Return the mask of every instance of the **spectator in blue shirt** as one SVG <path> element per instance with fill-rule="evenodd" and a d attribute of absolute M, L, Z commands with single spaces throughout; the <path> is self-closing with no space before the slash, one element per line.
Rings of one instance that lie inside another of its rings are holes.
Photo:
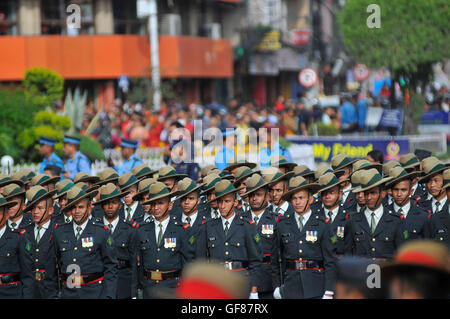
<path fill-rule="evenodd" d="M 359 93 L 358 96 L 358 100 L 356 105 L 357 109 L 358 117 L 358 124 L 360 129 L 362 129 L 365 127 L 365 123 L 367 111 L 367 98 L 361 93 Z"/>
<path fill-rule="evenodd" d="M 341 118 L 341 131 L 344 133 L 350 133 L 355 132 L 358 128 L 358 118 L 355 106 L 350 102 L 351 98 L 347 95 L 343 95 L 341 98 L 341 104 L 340 108 Z"/>

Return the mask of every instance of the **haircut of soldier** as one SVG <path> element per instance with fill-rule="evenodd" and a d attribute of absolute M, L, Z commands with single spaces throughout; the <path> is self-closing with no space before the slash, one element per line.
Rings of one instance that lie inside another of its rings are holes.
<path fill-rule="evenodd" d="M 185 215 L 189 216 L 194 213 L 197 209 L 201 201 L 201 199 L 199 196 L 199 190 L 192 192 L 180 199 L 181 205 L 185 214 Z"/>
<path fill-rule="evenodd" d="M 153 215 L 157 221 L 161 221 L 165 219 L 168 215 L 169 211 L 172 209 L 173 205 L 174 204 L 170 201 L 169 197 L 165 197 L 156 200 L 151 203 L 151 207 Z"/>
<path fill-rule="evenodd" d="M 338 185 L 322 192 L 321 193 L 321 198 L 324 205 L 326 209 L 332 209 L 338 206 L 340 201 L 342 197 L 342 193 Z"/>
<path fill-rule="evenodd" d="M 238 206 L 238 201 L 235 193 L 231 194 L 228 194 L 222 197 L 221 197 L 217 200 L 219 211 L 222 217 L 227 218 L 233 215 L 231 214 L 234 213 L 234 207 Z"/>
<path fill-rule="evenodd" d="M 373 211 L 380 207 L 381 204 L 383 199 L 386 195 L 386 191 L 384 187 L 380 186 L 377 186 L 372 188 L 365 191 L 364 194 L 367 208 Z"/>
<path fill-rule="evenodd" d="M 108 220 L 113 220 L 118 216 L 120 208 L 122 207 L 122 202 L 121 204 L 120 198 L 114 198 L 109 200 L 102 204 L 102 207 L 104 211 L 105 217 Z"/>
<path fill-rule="evenodd" d="M 36 224 L 40 224 L 40 225 L 44 224 L 52 217 L 54 209 L 53 206 L 53 200 L 50 198 L 46 198 L 36 203 L 31 210 L 33 220 Z"/>
<path fill-rule="evenodd" d="M 81 225 L 88 219 L 91 214 L 92 209 L 91 202 L 89 198 L 85 198 L 74 205 L 74 208 L 70 211 L 72 211 L 72 216 L 74 221 L 77 225 Z"/>

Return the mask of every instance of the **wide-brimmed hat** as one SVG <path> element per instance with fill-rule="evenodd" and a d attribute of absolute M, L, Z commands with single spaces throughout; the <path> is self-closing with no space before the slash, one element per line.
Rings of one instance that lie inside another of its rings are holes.
<path fill-rule="evenodd" d="M 35 176 L 31 179 L 32 186 L 33 185 L 34 186 L 38 185 L 43 186 L 53 183 L 57 183 L 60 179 L 60 177 L 59 176 L 51 177 L 49 175 L 45 174 L 39 174 Z"/>
<path fill-rule="evenodd" d="M 294 175 L 294 171 L 290 171 L 285 174 L 284 174 L 276 167 L 266 167 L 261 172 L 264 179 L 268 184 L 269 188 L 270 187 L 274 185 L 283 180 L 288 181 Z"/>
<path fill-rule="evenodd" d="M 449 252 L 447 248 L 444 244 L 428 239 L 422 239 L 420 240 L 411 240 L 400 247 L 393 260 L 382 264 L 381 269 L 381 274 L 386 279 L 397 273 L 401 273 L 408 269 L 415 269 L 430 270 L 441 275 L 448 280 L 450 279 L 449 258 Z"/>
<path fill-rule="evenodd" d="M 136 176 L 131 173 L 126 173 L 122 175 L 120 175 L 118 181 L 118 185 L 121 191 L 122 192 L 123 192 L 128 189 L 132 186 L 138 184 L 140 181 Z"/>
<path fill-rule="evenodd" d="M 26 168 L 21 170 L 11 175 L 11 179 L 14 180 L 19 180 L 23 182 L 23 184 L 25 184 L 31 181 L 31 180 L 36 174 L 30 169 Z"/>
<path fill-rule="evenodd" d="M 383 164 L 383 175 L 387 177 L 388 175 L 389 177 L 389 172 L 392 168 L 397 166 L 401 166 L 399 162 L 395 161 L 390 161 Z"/>
<path fill-rule="evenodd" d="M 245 160 L 238 160 L 235 158 L 229 162 L 227 167 L 223 170 L 232 173 L 230 172 L 234 169 L 243 166 L 250 167 L 248 168 L 253 169 L 258 165 L 255 163 L 248 162 Z"/>
<path fill-rule="evenodd" d="M 324 175 L 324 174 L 329 172 L 334 173 L 332 169 L 326 164 L 323 164 L 318 167 L 316 171 L 314 171 L 314 180 L 317 181 L 320 177 L 320 176 Z"/>
<path fill-rule="evenodd" d="M 406 170 L 421 166 L 420 165 L 420 162 L 416 155 L 413 153 L 408 153 L 400 156 L 399 161 L 402 167 Z"/>
<path fill-rule="evenodd" d="M 289 201 L 292 195 L 293 194 L 301 190 L 307 190 L 311 193 L 315 193 L 320 189 L 320 185 L 316 183 L 308 183 L 302 176 L 298 176 L 290 179 L 289 184 L 289 190 L 284 194 L 283 194 L 281 199 L 285 201 Z"/>
<path fill-rule="evenodd" d="M 321 193 L 341 184 L 349 181 L 348 179 L 340 181 L 333 173 L 326 173 L 319 178 L 318 183 L 320 186 L 320 188 L 318 192 Z"/>
<path fill-rule="evenodd" d="M 23 181 L 22 181 L 18 179 L 13 180 L 10 176 L 4 174 L 0 174 L 0 188 L 13 183 L 18 185 L 22 187 L 23 187 L 24 184 Z"/>
<path fill-rule="evenodd" d="M 216 165 L 214 164 L 210 164 L 212 165 L 207 165 L 201 168 L 200 172 L 201 176 L 201 178 L 203 178 L 208 175 L 210 171 L 214 169 L 218 169 Z"/>
<path fill-rule="evenodd" d="M 361 183 L 361 179 L 363 174 L 365 174 L 365 171 L 363 170 L 358 170 L 360 171 L 356 171 L 353 175 L 352 173 L 351 180 L 352 188 L 349 190 L 354 193 L 359 193 L 361 188 L 360 189 Z"/>
<path fill-rule="evenodd" d="M 351 160 L 344 154 L 339 154 L 332 157 L 331 162 L 331 168 L 333 169 L 334 173 L 343 169 L 348 166 L 352 165 L 353 163 L 357 161 L 358 160 Z"/>
<path fill-rule="evenodd" d="M 118 181 L 119 175 L 115 169 L 109 167 L 99 173 L 99 178 L 100 178 L 98 182 L 93 185 L 96 185 L 101 186 L 110 182 L 115 183 Z"/>
<path fill-rule="evenodd" d="M 157 200 L 160 199 L 167 197 L 168 197 L 170 201 L 170 198 L 175 196 L 176 194 L 170 192 L 170 191 L 163 182 L 156 182 L 152 184 L 151 183 L 149 190 L 149 200 L 146 201 L 141 203 L 143 205 L 148 205 Z"/>
<path fill-rule="evenodd" d="M 200 189 L 203 185 L 204 184 L 198 184 L 194 182 L 191 178 L 187 177 L 184 178 L 184 179 L 178 182 L 177 192 L 178 196 L 175 200 L 179 200 L 184 197 L 191 193 L 192 193 Z"/>
<path fill-rule="evenodd" d="M 216 197 L 214 201 L 219 199 L 220 198 L 229 194 L 233 194 L 237 192 L 242 189 L 243 189 L 243 187 L 237 188 L 235 188 L 233 184 L 228 180 L 222 180 L 218 182 L 217 182 L 214 187 L 216 193 Z"/>
<path fill-rule="evenodd" d="M 443 180 L 444 178 L 443 184 L 443 188 L 445 189 L 450 187 L 450 169 L 446 169 L 443 173 Z"/>
<path fill-rule="evenodd" d="M 13 197 L 24 196 L 25 198 L 25 192 L 22 187 L 14 183 L 13 184 L 9 184 L 3 188 L 2 192 L 1 193 L 7 201 L 11 199 Z"/>
<path fill-rule="evenodd" d="M 393 167 L 389 172 L 389 177 L 393 178 L 392 179 L 392 180 L 386 183 L 386 187 L 390 187 L 393 186 L 399 182 L 407 179 L 411 180 L 420 175 L 420 172 L 414 172 L 408 173 L 405 168 L 400 166 L 395 166 L 397 167 Z"/>
<path fill-rule="evenodd" d="M 136 201 L 141 201 L 143 197 L 143 195 L 149 191 L 150 187 L 150 185 L 156 182 L 156 179 L 152 178 L 147 178 L 140 180 L 140 181 L 138 185 L 138 192 L 137 194 L 133 196 L 133 200 Z"/>
<path fill-rule="evenodd" d="M 110 200 L 114 199 L 115 198 L 121 198 L 129 194 L 129 191 L 122 192 L 118 190 L 117 186 L 116 185 L 112 183 L 108 183 L 108 184 L 101 186 L 99 190 L 100 196 L 99 200 L 98 200 L 92 204 L 97 205 L 102 205 Z"/>
<path fill-rule="evenodd" d="M 63 179 L 65 180 L 60 181 L 57 183 L 56 183 L 55 187 L 57 191 L 56 198 L 57 199 L 63 196 L 75 185 L 72 181 L 68 179 Z"/>
<path fill-rule="evenodd" d="M 357 191 L 359 192 L 363 192 L 365 191 L 384 184 L 392 179 L 391 177 L 387 177 L 383 178 L 379 172 L 375 169 L 374 168 L 366 171 L 365 172 L 361 177 L 361 181 L 360 190 Z"/>
<path fill-rule="evenodd" d="M 87 198 L 91 199 L 95 197 L 98 193 L 98 190 L 94 190 L 88 193 L 87 193 L 78 187 L 74 186 L 67 192 L 67 198 L 68 202 L 66 206 L 60 211 L 65 212 L 71 209 L 79 202 Z"/>
<path fill-rule="evenodd" d="M 36 185 L 32 187 L 26 192 L 26 197 L 28 202 L 26 208 L 25 206 L 24 212 L 31 210 L 34 206 L 36 204 L 42 200 L 46 198 L 52 198 L 53 195 L 57 192 L 56 189 L 51 191 L 47 191 L 46 189 L 39 185 Z"/>
<path fill-rule="evenodd" d="M 75 184 L 79 182 L 87 182 L 93 184 L 97 183 L 100 179 L 100 177 L 96 176 L 92 176 L 85 172 L 78 172 L 74 177 L 74 182 Z"/>
<path fill-rule="evenodd" d="M 277 167 L 282 167 L 286 168 L 287 171 L 292 171 L 295 166 L 297 166 L 297 164 L 293 162 L 289 162 L 286 158 L 285 156 L 280 155 L 270 156 L 270 166 Z"/>
<path fill-rule="evenodd" d="M 205 195 L 213 190 L 214 190 L 215 185 L 222 180 L 219 175 L 214 173 L 209 173 L 203 180 L 203 186 L 201 194 L 200 192 L 200 196 L 201 196 Z"/>
<path fill-rule="evenodd" d="M 293 177 L 301 176 L 305 178 L 314 178 L 314 171 L 310 170 L 308 166 L 304 165 L 297 165 L 293 170 L 294 174 Z"/>
<path fill-rule="evenodd" d="M 446 168 L 445 164 L 439 160 L 435 157 L 428 157 L 422 161 L 423 173 L 422 171 L 423 177 L 419 179 L 419 183 L 424 183 L 430 178 L 438 174 L 441 174 Z"/>
<path fill-rule="evenodd" d="M 239 186 L 242 182 L 244 180 L 252 175 L 256 173 L 259 173 L 259 171 L 255 171 L 246 166 L 241 166 L 236 169 L 233 175 L 234 175 L 234 183 L 233 183 L 235 187 Z"/>
<path fill-rule="evenodd" d="M 101 186 L 96 185 L 92 185 L 90 188 L 85 182 L 79 182 L 74 185 L 82 189 L 86 192 L 87 192 L 87 193 L 91 191 L 99 188 Z"/>
<path fill-rule="evenodd" d="M 4 207 L 9 208 L 14 206 L 18 204 L 18 201 L 14 200 L 15 201 L 7 201 L 0 193 L 0 208 Z"/>
<path fill-rule="evenodd" d="M 188 176 L 186 175 L 188 174 L 181 174 L 177 173 L 177 172 L 173 166 L 168 165 L 168 166 L 161 167 L 158 172 L 158 179 L 156 179 L 160 182 L 167 179 L 172 178 L 174 178 L 178 180 L 183 178 Z"/>
<path fill-rule="evenodd" d="M 260 175 L 258 174 L 254 174 L 249 178 L 247 179 L 245 183 L 246 187 L 246 193 L 242 194 L 241 197 L 245 197 L 255 192 L 260 189 L 265 187 L 269 187 L 269 183 Z"/>
<path fill-rule="evenodd" d="M 132 169 L 132 173 L 140 180 L 147 179 L 145 178 L 151 177 L 159 171 L 157 170 L 153 170 L 149 168 L 146 164 L 140 164 Z"/>
<path fill-rule="evenodd" d="M 372 163 L 365 159 L 361 159 L 363 160 L 358 160 L 352 164 L 352 174 L 357 171 L 365 169 L 363 170 L 365 170 L 373 168 L 376 168 L 379 172 L 381 175 L 383 165 L 381 164 L 376 163 Z"/>

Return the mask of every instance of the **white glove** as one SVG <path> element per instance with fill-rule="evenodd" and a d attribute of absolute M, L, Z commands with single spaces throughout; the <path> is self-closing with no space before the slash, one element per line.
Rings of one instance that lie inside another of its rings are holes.
<path fill-rule="evenodd" d="M 334 293 L 335 292 L 329 291 L 325 291 L 324 295 L 323 295 L 322 299 L 333 299 Z"/>
<path fill-rule="evenodd" d="M 279 287 L 276 287 L 273 293 L 273 297 L 276 299 L 282 299 L 280 292 Z"/>
<path fill-rule="evenodd" d="M 250 293 L 249 299 L 259 299 L 258 293 L 257 292 L 255 293 Z"/>

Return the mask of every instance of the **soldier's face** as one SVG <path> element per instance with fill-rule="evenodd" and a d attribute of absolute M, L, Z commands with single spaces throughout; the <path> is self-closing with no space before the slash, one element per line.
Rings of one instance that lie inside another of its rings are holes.
<path fill-rule="evenodd" d="M 110 220 L 115 219 L 118 215 L 119 209 L 121 208 L 122 204 L 119 198 L 115 198 L 111 200 L 102 205 L 106 218 Z"/>
<path fill-rule="evenodd" d="M 286 172 L 287 168 L 283 166 L 284 167 L 278 167 L 278 168 L 282 174 L 286 174 Z"/>
<path fill-rule="evenodd" d="M 172 178 L 168 178 L 170 179 L 166 179 L 162 182 L 166 185 L 167 188 L 168 186 L 169 190 L 175 191 L 176 190 L 175 185 L 176 187 L 176 179 Z"/>
<path fill-rule="evenodd" d="M 238 191 L 239 194 L 242 198 L 242 195 L 246 193 L 247 189 L 246 191 L 246 187 L 245 180 L 241 182 L 239 186 L 238 184 L 238 188 L 243 187 L 242 189 Z"/>
<path fill-rule="evenodd" d="M 412 192 L 411 186 L 411 182 L 408 180 L 403 180 L 405 181 L 401 181 L 393 186 L 392 189 L 392 195 L 394 200 L 397 205 L 401 207 L 405 205 L 409 199 Z"/>
<path fill-rule="evenodd" d="M 443 176 L 440 174 L 438 174 L 430 178 L 426 185 L 430 194 L 434 197 L 438 197 L 440 195 L 443 185 Z"/>
<path fill-rule="evenodd" d="M 292 195 L 291 199 L 291 203 L 296 213 L 301 214 L 306 213 L 309 209 L 310 205 L 314 202 L 314 197 L 310 195 L 308 191 L 306 190 L 300 190 Z"/>
<path fill-rule="evenodd" d="M 254 192 L 249 195 L 249 203 L 252 209 L 253 210 L 257 210 L 264 206 L 267 201 L 267 191 L 268 190 L 260 189 Z"/>
<path fill-rule="evenodd" d="M 154 217 L 159 221 L 163 220 L 167 217 L 169 212 L 172 208 L 173 205 L 167 197 L 165 198 L 159 199 L 153 202 L 152 201 L 151 207 L 153 214 Z"/>
<path fill-rule="evenodd" d="M 359 193 L 355 193 L 355 198 L 357 202 L 359 205 L 360 206 L 364 206 L 366 202 L 365 203 L 365 199 L 364 192 L 357 192 Z"/>
<path fill-rule="evenodd" d="M 4 229 L 2 228 L 6 225 L 8 218 L 9 220 L 9 215 L 8 215 L 6 207 L 4 206 L 5 207 L 0 207 L 0 229 Z"/>
<path fill-rule="evenodd" d="M 338 204 L 341 197 L 342 196 L 338 185 L 330 189 L 325 191 L 321 193 L 321 197 L 325 208 L 330 209 L 334 209 L 337 205 Z"/>
<path fill-rule="evenodd" d="M 375 187 L 364 192 L 365 196 L 366 204 L 369 209 L 373 211 L 377 209 L 381 204 L 382 199 L 386 196 L 386 192 L 385 191 L 380 189 L 380 187 Z"/>
<path fill-rule="evenodd" d="M 137 193 L 137 187 L 138 186 L 134 185 L 129 188 L 128 187 L 128 191 L 130 191 L 130 193 L 124 197 L 124 201 L 126 205 L 130 206 L 134 204 L 133 195 L 134 197 Z"/>
<path fill-rule="evenodd" d="M 450 187 L 447 187 L 446 191 L 447 195 L 447 201 L 450 201 Z"/>
<path fill-rule="evenodd" d="M 12 200 L 16 200 L 18 203 L 14 206 L 10 207 L 7 212 L 8 212 L 9 218 L 12 218 L 17 217 L 21 215 L 24 208 L 26 207 L 25 202 L 22 197 L 14 197 L 10 199 Z M 20 210 L 20 214 L 19 212 Z"/>
<path fill-rule="evenodd" d="M 60 197 L 58 201 L 60 208 L 62 209 L 66 206 L 68 201 L 67 196 L 68 195 L 63 195 L 65 196 Z"/>
<path fill-rule="evenodd" d="M 207 194 L 207 199 L 211 208 L 216 209 L 218 209 L 218 205 L 217 201 L 213 200 L 216 198 L 216 194 L 214 189 Z"/>
<path fill-rule="evenodd" d="M 282 196 L 286 191 L 286 182 L 282 181 L 274 185 L 270 188 L 270 193 L 271 199 L 274 204 L 279 204 Z"/>
<path fill-rule="evenodd" d="M 222 197 L 217 200 L 219 210 L 222 217 L 231 217 L 234 212 L 232 208 L 238 205 L 238 202 L 234 195 L 235 194 L 229 194 L 227 195 Z"/>
<path fill-rule="evenodd" d="M 180 201 L 184 212 L 186 214 L 195 212 L 195 207 L 199 205 L 200 203 L 200 198 L 196 192 L 189 194 L 181 199 Z"/>
<path fill-rule="evenodd" d="M 73 219 L 77 225 L 80 225 L 84 223 L 89 217 L 91 213 L 92 208 L 90 204 L 90 200 L 88 199 L 84 199 L 76 204 L 72 212 Z"/>
<path fill-rule="evenodd" d="M 142 205 L 144 211 L 151 215 L 151 205 Z M 143 200 L 142 199 L 141 203 L 149 200 L 150 198 L 149 194 L 147 193 L 142 196 Z"/>
<path fill-rule="evenodd" d="M 32 218 L 35 223 L 39 223 L 42 224 L 48 221 L 51 217 L 53 213 L 53 208 L 52 201 L 50 200 L 44 199 L 36 204 L 32 209 Z"/>
<path fill-rule="evenodd" d="M 351 169 L 347 167 L 348 168 L 344 168 L 344 172 L 339 174 L 338 173 L 338 177 L 339 181 L 343 181 L 349 178 L 349 177 L 351 173 Z"/>

